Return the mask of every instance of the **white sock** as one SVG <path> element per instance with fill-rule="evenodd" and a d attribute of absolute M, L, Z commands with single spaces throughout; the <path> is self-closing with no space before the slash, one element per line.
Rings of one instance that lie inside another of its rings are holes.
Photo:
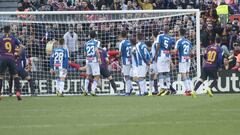
<path fill-rule="evenodd" d="M 88 91 L 89 79 L 85 79 L 84 91 L 87 93 Z"/>
<path fill-rule="evenodd" d="M 165 75 L 166 88 L 169 89 L 170 89 L 171 82 L 170 77 L 168 74 L 166 77 Z"/>
<path fill-rule="evenodd" d="M 95 79 L 92 84 L 92 89 L 91 93 L 94 94 L 95 94 L 97 86 L 97 81 Z"/>
<path fill-rule="evenodd" d="M 59 88 L 60 84 L 59 86 L 59 80 L 55 80 L 56 86 L 56 92 L 59 92 Z"/>
<path fill-rule="evenodd" d="M 125 88 L 126 93 L 130 93 L 131 87 L 131 80 L 126 80 L 126 90 Z"/>
<path fill-rule="evenodd" d="M 146 80 L 145 79 L 140 81 L 139 82 L 140 90 L 141 94 L 145 94 L 143 93 L 146 92 Z"/>
<path fill-rule="evenodd" d="M 60 82 L 59 80 L 59 92 L 62 94 L 64 90 L 64 84 L 65 82 L 61 80 Z"/>
<path fill-rule="evenodd" d="M 189 90 L 188 84 L 188 80 L 186 79 L 182 82 L 184 82 L 185 91 L 188 90 Z"/>
<path fill-rule="evenodd" d="M 191 82 L 190 78 L 187 79 L 188 83 L 188 86 L 189 90 L 192 90 L 192 84 L 191 86 L 192 80 Z"/>

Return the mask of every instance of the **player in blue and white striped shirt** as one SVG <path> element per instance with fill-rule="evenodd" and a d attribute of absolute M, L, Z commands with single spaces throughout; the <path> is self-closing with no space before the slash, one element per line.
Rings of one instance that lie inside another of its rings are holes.
<path fill-rule="evenodd" d="M 147 71 L 149 64 L 150 66 L 150 54 L 145 43 L 143 41 L 143 37 L 142 33 L 138 33 L 137 36 L 137 40 L 138 42 L 136 46 L 137 58 L 137 64 L 138 78 L 138 82 L 140 89 L 140 94 L 138 95 L 145 95 L 147 94 L 146 79 L 145 80 Z"/>
<path fill-rule="evenodd" d="M 89 75 L 93 76 L 94 78 L 92 86 L 91 95 L 93 96 L 97 95 L 95 93 L 97 87 L 97 83 L 99 79 L 100 75 L 100 69 L 99 64 L 101 63 L 101 59 L 100 54 L 98 49 L 100 46 L 100 41 L 99 41 L 95 39 L 96 37 L 97 36 L 95 31 L 91 31 L 90 33 L 90 37 L 91 39 L 85 43 L 84 49 L 84 53 L 86 57 L 86 72 L 88 76 L 85 80 L 85 92 L 83 93 L 86 97 L 88 88 L 89 80 Z"/>
<path fill-rule="evenodd" d="M 64 88 L 65 79 L 67 75 L 68 58 L 69 58 L 67 49 L 64 49 L 64 39 L 60 39 L 59 44 L 59 45 L 55 47 L 52 51 L 52 53 L 50 59 L 50 64 L 51 70 L 49 71 L 53 74 L 54 73 L 57 75 L 58 79 L 56 80 L 57 94 L 59 96 L 63 96 L 63 92 Z"/>
<path fill-rule="evenodd" d="M 168 91 L 170 88 L 170 66 L 172 62 L 171 59 L 171 53 L 170 53 L 173 46 L 175 42 L 174 38 L 168 35 L 169 28 L 168 26 L 164 26 L 164 34 L 162 34 L 157 37 L 157 41 L 158 43 L 155 55 L 155 61 L 157 62 L 157 66 L 159 75 L 159 83 L 161 90 L 158 94 L 158 96 L 165 95 Z"/>
<path fill-rule="evenodd" d="M 132 83 L 130 77 L 131 61 L 131 44 L 130 40 L 127 39 L 127 33 L 126 31 L 122 31 L 121 36 L 122 40 L 119 45 L 119 50 L 121 57 L 122 68 L 122 72 L 124 76 L 126 86 L 125 88 L 126 96 L 130 95 L 130 94 L 132 87 Z"/>
<path fill-rule="evenodd" d="M 189 74 L 191 62 L 191 57 L 192 43 L 187 39 L 185 37 L 186 30 L 184 29 L 180 29 L 180 39 L 176 42 L 175 49 L 177 52 L 178 50 L 179 62 L 179 73 L 181 74 L 182 80 L 184 83 L 185 89 L 185 93 L 186 95 L 190 95 L 191 89 L 192 91 L 191 85 L 191 81 L 189 77 Z"/>
<path fill-rule="evenodd" d="M 154 93 L 158 93 L 158 84 L 157 77 L 158 73 L 157 66 L 157 62 L 155 61 L 154 60 L 155 55 L 157 47 L 158 42 L 156 41 L 158 40 L 156 40 L 159 33 L 157 32 L 159 31 L 154 31 L 152 37 L 153 42 L 151 48 L 151 53 L 150 51 L 151 57 L 150 73 L 148 74 L 150 74 L 149 89 L 150 90 L 148 94 L 150 95 L 148 96 L 152 95 L 153 89 L 154 87 Z"/>

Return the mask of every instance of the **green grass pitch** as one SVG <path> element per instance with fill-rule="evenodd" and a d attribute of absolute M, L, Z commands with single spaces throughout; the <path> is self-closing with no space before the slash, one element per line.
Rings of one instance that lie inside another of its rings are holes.
<path fill-rule="evenodd" d="M 214 95 L 213 99 L 205 95 L 203 96 L 199 96 L 195 99 L 183 96 L 147 97 L 139 97 L 133 96 L 129 97 L 113 96 L 85 97 L 80 96 L 66 97 L 25 97 L 20 103 L 13 97 L 5 97 L 0 103 L 0 135 L 240 135 L 240 94 L 233 94 L 231 95 Z"/>

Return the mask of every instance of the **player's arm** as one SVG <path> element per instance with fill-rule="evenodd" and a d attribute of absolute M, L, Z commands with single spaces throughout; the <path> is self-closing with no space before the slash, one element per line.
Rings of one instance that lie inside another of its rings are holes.
<path fill-rule="evenodd" d="M 53 74 L 54 73 L 53 69 L 54 65 L 54 51 L 52 51 L 52 53 L 50 57 L 50 73 Z"/>
<path fill-rule="evenodd" d="M 101 58 L 100 53 L 98 47 L 95 47 L 95 51 L 98 59 L 98 62 L 101 63 Z"/>
<path fill-rule="evenodd" d="M 158 42 L 157 45 L 156 51 L 154 55 L 154 61 L 157 62 L 157 59 L 160 48 L 160 44 Z"/>
<path fill-rule="evenodd" d="M 220 51 L 219 50 L 217 57 L 218 55 L 217 59 L 218 67 L 219 68 L 221 69 L 223 66 L 223 52 L 221 48 Z"/>

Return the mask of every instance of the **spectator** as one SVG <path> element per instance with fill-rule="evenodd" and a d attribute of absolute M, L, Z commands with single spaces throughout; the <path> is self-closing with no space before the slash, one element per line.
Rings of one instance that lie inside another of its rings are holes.
<path fill-rule="evenodd" d="M 225 2 L 221 2 L 221 4 L 216 8 L 217 14 L 218 15 L 220 20 L 222 24 L 226 24 L 229 20 L 228 18 L 230 17 L 228 16 L 234 13 L 230 6 L 228 6 Z"/>
<path fill-rule="evenodd" d="M 142 0 L 137 0 L 138 4 L 140 5 L 143 10 L 153 10 L 153 6 L 151 2 L 148 1 L 150 0 L 143 0 L 143 3 Z"/>
<path fill-rule="evenodd" d="M 111 6 L 110 9 L 113 10 L 122 10 L 122 6 L 121 5 L 120 0 L 114 0 L 114 1 Z"/>

